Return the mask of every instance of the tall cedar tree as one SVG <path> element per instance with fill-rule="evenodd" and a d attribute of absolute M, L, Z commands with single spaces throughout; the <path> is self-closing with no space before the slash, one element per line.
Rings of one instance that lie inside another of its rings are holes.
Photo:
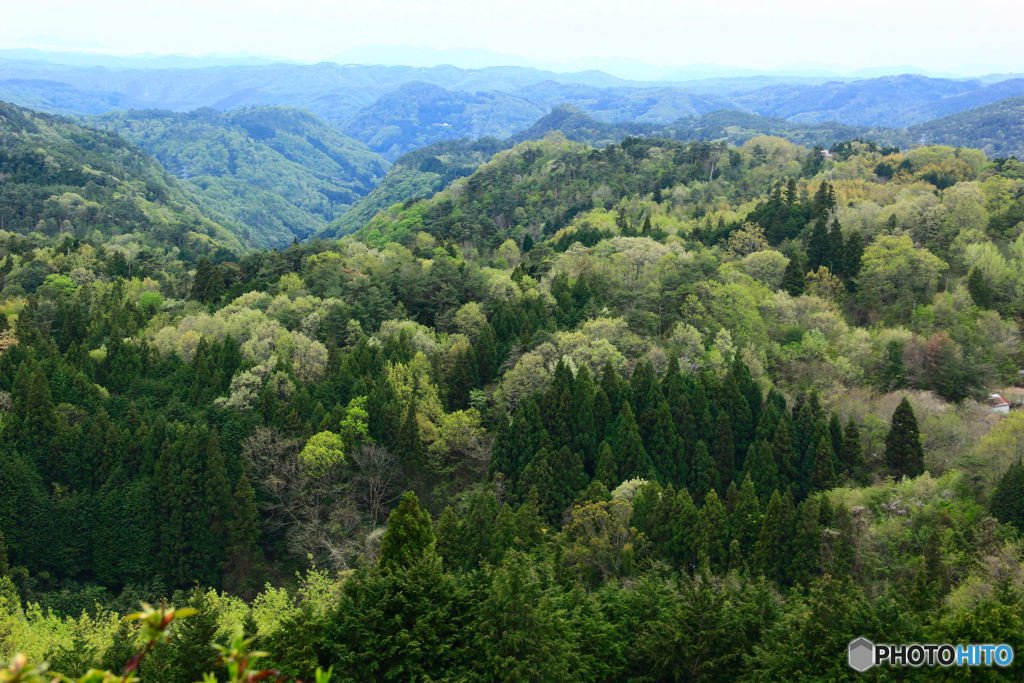
<path fill-rule="evenodd" d="M 1019 462 L 1012 465 L 1002 477 L 991 495 L 990 508 L 993 515 L 1001 522 L 1013 525 L 1020 532 L 1024 533 L 1024 466 Z"/>
<path fill-rule="evenodd" d="M 885 439 L 885 463 L 891 473 L 897 476 L 917 477 L 924 472 L 924 458 L 916 418 L 908 400 L 905 396 L 894 412 L 892 418 L 891 427 Z"/>
<path fill-rule="evenodd" d="M 712 456 L 717 468 L 717 488 L 722 491 L 733 478 L 735 470 L 735 451 L 731 421 L 727 412 L 723 409 L 718 415 L 715 424 L 715 435 L 712 444 Z"/>
<path fill-rule="evenodd" d="M 616 469 L 619 482 L 635 478 L 652 478 L 654 473 L 652 463 L 643 445 L 633 413 L 629 403 L 624 403 L 617 422 L 615 440 L 613 444 L 613 450 L 616 461 Z"/>
<path fill-rule="evenodd" d="M 803 294 L 806 288 L 806 276 L 798 254 L 794 254 L 790 259 L 784 272 L 781 284 L 781 288 L 790 295 L 795 297 Z"/>
<path fill-rule="evenodd" d="M 382 570 L 395 570 L 408 567 L 418 562 L 426 555 L 435 551 L 435 537 L 429 514 L 419 506 L 418 498 L 414 492 L 408 491 L 403 494 L 399 504 L 389 515 L 387 527 L 381 542 L 379 566 Z"/>

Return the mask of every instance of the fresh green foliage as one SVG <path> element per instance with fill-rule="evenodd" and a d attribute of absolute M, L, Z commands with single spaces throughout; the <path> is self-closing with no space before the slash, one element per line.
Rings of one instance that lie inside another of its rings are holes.
<path fill-rule="evenodd" d="M 368 193 L 387 169 L 387 164 L 361 144 L 340 134 L 336 129 L 307 112 L 283 107 L 252 107 L 221 113 L 206 108 L 188 114 L 145 110 L 121 112 L 86 119 L 87 124 L 116 132 L 154 156 L 211 214 L 225 216 L 232 224 L 244 226 L 246 243 L 258 247 L 286 246 L 296 238 L 303 240 L 340 215 L 344 209 Z"/>
<path fill-rule="evenodd" d="M 993 416 L 981 401 L 996 391 L 1016 399 L 1024 244 L 1019 235 L 1021 175 L 1013 162 L 991 162 L 973 150 L 926 146 L 901 152 L 861 142 L 838 144 L 828 157 L 778 138 L 755 137 L 742 146 L 634 137 L 600 150 L 553 135 L 506 150 L 431 198 L 397 203 L 349 237 L 242 254 L 185 254 L 157 243 L 133 254 L 123 236 L 69 237 L 0 232 L 0 313 L 12 323 L 0 340 L 0 655 L 55 662 L 77 677 L 94 667 L 116 670 L 144 650 L 131 672 L 145 680 L 258 680 L 263 667 L 306 682 L 332 665 L 334 678 L 534 677 L 547 680 L 806 680 L 844 677 L 844 644 L 856 636 L 909 641 L 992 639 L 1019 643 L 1024 570 L 1018 526 L 1022 416 Z M 157 630 L 137 631 L 117 618 L 140 600 L 199 609 L 167 643 Z M 436 147 L 422 158 L 432 175 L 463 174 L 458 150 L 438 167 Z"/>

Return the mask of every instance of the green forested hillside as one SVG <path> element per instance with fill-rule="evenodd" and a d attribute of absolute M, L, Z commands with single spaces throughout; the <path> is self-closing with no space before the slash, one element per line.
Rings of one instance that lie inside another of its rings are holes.
<path fill-rule="evenodd" d="M 1024 648 L 1022 414 L 992 415 L 984 399 L 996 391 L 1018 402 L 1024 284 L 1024 169 L 1014 160 L 991 161 L 976 149 L 930 146 L 901 152 L 858 141 L 835 144 L 827 156 L 776 137 L 756 136 L 741 145 L 634 137 L 599 149 L 553 134 L 508 148 L 432 197 L 395 203 L 352 236 L 242 254 L 237 260 L 162 257 L 138 273 L 108 267 L 107 245 L 38 233 L 0 236 L 0 619 L 2 656 L 19 652 L 73 675 L 132 662 L 143 682 L 190 683 L 247 658 L 231 648 L 265 653 L 257 662 L 288 680 L 377 679 L 650 680 L 847 680 L 846 643 L 860 635 L 879 642 L 1004 642 Z M 480 150 L 456 146 L 405 159 L 406 167 L 443 176 Z M 173 622 L 159 609 L 138 629 L 118 619 L 141 601 L 160 603 L 200 612 Z M 936 670 L 909 668 L 901 680 L 934 680 Z M 21 276 L 29 268 L 45 274 L 35 285 Z"/>
<path fill-rule="evenodd" d="M 24 234 L 36 232 L 49 238 L 89 238 L 99 242 L 108 241 L 126 245 L 173 247 L 191 255 L 216 252 L 219 248 L 239 252 L 244 239 L 210 218 L 155 161 L 118 135 L 86 128 L 67 119 L 41 114 L 0 102 L 0 210 L 3 231 Z"/>
<path fill-rule="evenodd" d="M 119 112 L 88 119 L 88 123 L 118 132 L 157 158 L 169 171 L 179 177 L 207 208 L 247 228 L 250 240 L 256 246 L 284 246 L 296 238 L 306 238 L 331 221 L 361 197 L 367 194 L 387 170 L 387 163 L 371 151 L 305 111 L 279 107 L 244 108 L 221 114 L 208 108 L 185 114 L 156 111 Z"/>
<path fill-rule="evenodd" d="M 915 126 L 908 130 L 910 137 L 915 140 L 982 149 L 991 157 L 1003 157 L 1014 156 L 1024 159 L 1024 97 L 1013 97 L 985 106 L 973 109 Z"/>
<path fill-rule="evenodd" d="M 357 231 L 378 213 L 394 204 L 415 198 L 428 197 L 447 186 L 452 180 L 469 175 L 497 152 L 507 147 L 508 143 L 492 138 L 484 138 L 476 140 L 457 140 L 434 143 L 398 158 L 378 185 L 366 196 L 347 209 L 344 214 L 322 230 L 320 236 L 329 237 L 339 237 Z"/>
<path fill-rule="evenodd" d="M 453 92 L 429 83 L 411 82 L 380 98 L 345 121 L 341 127 L 347 134 L 367 144 L 370 148 L 388 159 L 393 160 L 410 151 L 439 141 L 462 138 L 505 137 L 528 124 L 543 114 L 544 109 L 512 95 L 501 92 Z"/>

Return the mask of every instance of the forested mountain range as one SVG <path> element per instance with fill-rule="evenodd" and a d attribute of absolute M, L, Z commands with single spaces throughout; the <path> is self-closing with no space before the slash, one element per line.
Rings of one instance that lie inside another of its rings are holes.
<path fill-rule="evenodd" d="M 1024 97 L 1013 97 L 991 104 L 948 116 L 912 127 L 907 132 L 913 141 L 968 146 L 981 149 L 992 157 L 1003 157 L 1014 156 L 1024 159 Z"/>
<path fill-rule="evenodd" d="M 347 207 L 372 190 L 387 171 L 388 163 L 362 145 L 306 111 L 281 107 L 257 107 L 218 112 L 207 108 L 188 113 L 153 111 L 126 111 L 85 119 L 87 125 L 114 131 L 156 157 L 213 214 L 224 216 L 232 223 L 247 226 L 250 242 L 256 246 L 284 246 L 297 238 L 303 240 L 342 214 Z"/>
<path fill-rule="evenodd" d="M 136 673 L 145 681 L 188 683 L 219 666 L 214 645 L 262 650 L 266 667 L 309 681 L 318 668 L 439 679 L 504 667 L 541 678 L 759 680 L 845 677 L 845 644 L 859 635 L 913 642 L 1001 639 L 1021 648 L 1024 560 L 1019 552 L 1024 471 L 1015 464 L 1024 424 L 1016 411 L 999 420 L 981 401 L 994 390 L 1012 397 L 1022 358 L 1018 321 L 1024 302 L 1024 168 L 1014 160 L 991 161 L 976 150 L 932 146 L 900 151 L 861 141 L 834 144 L 829 157 L 777 137 L 755 136 L 741 145 L 635 136 L 597 148 L 554 133 L 504 149 L 499 141 L 440 143 L 394 165 L 436 178 L 392 176 L 393 206 L 344 239 L 210 256 L 159 245 L 130 271 L 114 258 L 116 235 L 20 229 L 0 233 L 0 612 L 4 657 L 17 650 L 75 676 L 94 666 L 115 670 L 144 648 Z M 10 139 L 38 146 L 51 129 L 94 146 L 73 151 L 98 169 L 119 153 L 180 188 L 121 138 L 11 107 Z M 135 630 L 117 617 L 143 599 L 158 605 L 161 597 L 200 614 Z M 428 200 L 414 196 L 446 179 L 447 186 Z M 72 165 L 51 153 L 50 173 Z M 229 645 L 234 632 L 259 638 Z"/>
<path fill-rule="evenodd" d="M 1024 414 L 995 415 L 984 401 L 996 391 L 1019 405 L 1024 301 L 1024 164 L 964 146 L 908 145 L 905 135 L 956 135 L 966 125 L 1000 145 L 1018 104 L 1014 100 L 929 133 L 795 121 L 720 110 L 662 122 L 609 123 L 571 106 L 557 107 L 524 131 L 503 139 L 439 140 L 387 162 L 309 113 L 285 107 L 118 112 L 81 122 L 0 104 L 0 634 L 0 663 L 18 652 L 75 677 L 94 667 L 132 673 L 147 683 L 190 683 L 243 661 L 290 680 L 528 678 L 547 680 L 844 680 L 847 642 L 860 635 L 881 642 L 1007 642 L 1024 652 Z M 477 99 L 461 126 L 511 94 Z M 906 680 L 930 680 L 934 670 L 911 669 Z M 431 98 L 459 91 L 412 85 Z M 127 622 L 140 600 L 156 606 Z M 401 118 L 436 124 L 414 108 Z M 379 138 L 396 155 L 403 138 Z"/>
<path fill-rule="evenodd" d="M 516 67 L 493 67 L 481 69 L 391 67 L 325 63 L 313 65 L 283 64 L 217 66 L 200 69 L 134 69 L 74 66 L 0 58 L 0 99 L 49 111 L 72 114 L 98 114 L 109 110 L 156 108 L 183 112 L 208 107 L 221 111 L 250 106 L 272 105 L 305 108 L 391 160 L 411 150 L 442 140 L 491 136 L 504 138 L 526 127 L 556 105 L 569 104 L 605 123 L 634 122 L 674 125 L 677 120 L 729 110 L 781 119 L 794 123 L 826 123 L 874 128 L 902 128 L 1024 94 L 1024 79 L 1012 76 L 972 79 L 951 79 L 909 75 L 840 80 L 740 78 L 661 83 L 622 80 L 596 71 L 568 74 Z"/>
<path fill-rule="evenodd" d="M 213 220 L 155 160 L 115 134 L 85 127 L 68 119 L 42 114 L 0 102 L 0 212 L 4 234 L 33 232 L 53 239 L 70 238 L 122 244 L 134 251 L 143 246 L 173 248 L 190 255 L 212 254 L 221 249 L 239 253 L 245 240 L 236 225 L 225 226 Z"/>

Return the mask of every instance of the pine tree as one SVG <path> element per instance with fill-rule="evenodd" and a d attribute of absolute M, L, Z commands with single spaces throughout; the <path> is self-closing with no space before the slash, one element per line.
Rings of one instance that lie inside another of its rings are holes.
<path fill-rule="evenodd" d="M 525 496 L 536 491 L 540 514 L 550 523 L 556 523 L 564 509 L 558 497 L 557 491 L 558 485 L 557 481 L 558 473 L 552 468 L 552 455 L 545 445 L 539 449 L 533 458 L 523 471 L 519 484 L 520 497 L 525 500 Z"/>
<path fill-rule="evenodd" d="M 551 461 L 551 470 L 556 473 L 555 488 L 552 493 L 553 503 L 556 509 L 562 511 L 570 507 L 572 502 L 589 481 L 584 470 L 582 460 L 579 453 L 572 451 L 568 446 L 564 446 L 553 454 Z"/>
<path fill-rule="evenodd" d="M 814 271 L 823 265 L 827 266 L 830 259 L 830 242 L 826 219 L 823 215 L 816 220 L 808 238 L 806 250 L 807 256 L 807 266 L 809 271 Z"/>
<path fill-rule="evenodd" d="M 1019 462 L 1012 465 L 1000 479 L 991 496 L 990 507 L 993 516 L 1001 522 L 1012 525 L 1020 532 L 1024 533 L 1024 466 Z"/>
<path fill-rule="evenodd" d="M 729 529 L 731 537 L 739 542 L 741 551 L 745 557 L 752 554 L 759 535 L 761 524 L 761 512 L 760 505 L 751 476 L 746 476 L 743 481 L 735 504 L 729 514 Z"/>
<path fill-rule="evenodd" d="M 697 562 L 695 529 L 697 522 L 698 510 L 689 491 L 686 488 L 679 490 L 674 501 L 666 512 L 671 512 L 671 516 L 666 519 L 671 529 L 671 537 L 667 544 L 665 552 L 670 560 L 675 566 L 693 570 Z"/>
<path fill-rule="evenodd" d="M 144 658 L 138 672 L 142 680 L 158 680 L 168 683 L 190 683 L 202 679 L 204 672 L 214 670 L 217 665 L 217 651 L 210 645 L 217 642 L 221 611 L 209 599 L 202 589 L 196 588 L 188 605 L 198 612 L 181 622 L 175 621 L 174 636 L 166 644 L 154 651 L 150 657 Z"/>
<path fill-rule="evenodd" d="M 259 535 L 259 514 L 256 506 L 254 490 L 244 472 L 239 478 L 233 494 L 233 504 L 225 538 L 226 554 L 225 587 L 229 592 L 248 598 L 257 586 L 255 574 L 262 559 L 262 552 L 257 543 Z"/>
<path fill-rule="evenodd" d="M 646 360 L 641 360 L 637 365 L 630 379 L 629 396 L 633 414 L 637 416 L 642 416 L 655 408 L 660 397 L 654 372 L 651 363 Z"/>
<path fill-rule="evenodd" d="M 435 527 L 435 548 L 448 568 L 464 567 L 463 536 L 461 522 L 450 505 L 444 507 L 444 509 Z"/>
<path fill-rule="evenodd" d="M 223 275 L 218 267 L 213 265 L 209 259 L 204 257 L 198 262 L 191 292 L 191 298 L 204 303 L 212 303 L 218 301 L 223 294 L 225 289 Z"/>
<path fill-rule="evenodd" d="M 838 471 L 842 464 L 841 457 L 843 446 L 843 428 L 838 416 L 833 413 L 829 415 L 828 427 L 828 431 L 830 442 L 835 459 L 834 463 L 835 467 Z"/>
<path fill-rule="evenodd" d="M 735 451 L 732 428 L 728 413 L 723 410 L 718 414 L 715 424 L 715 435 L 712 445 L 712 456 L 718 471 L 717 477 L 719 490 L 726 487 L 733 477 L 735 470 Z"/>
<path fill-rule="evenodd" d="M 426 556 L 435 552 L 435 537 L 429 514 L 420 508 L 416 494 L 410 490 L 403 494 L 399 504 L 389 515 L 387 527 L 381 541 L 380 557 L 378 565 L 381 570 L 396 570 L 409 567 L 418 562 Z"/>
<path fill-rule="evenodd" d="M 762 500 L 767 500 L 773 491 L 780 488 L 778 471 L 771 447 L 766 441 L 756 441 L 749 449 L 745 465 L 745 478 L 750 479 L 757 495 Z"/>
<path fill-rule="evenodd" d="M 708 565 L 714 573 L 725 569 L 727 558 L 728 540 L 726 536 L 728 525 L 726 512 L 715 490 L 710 490 L 707 495 L 697 517 L 697 524 L 695 532 L 699 562 Z"/>
<path fill-rule="evenodd" d="M 703 501 L 708 492 L 716 489 L 719 485 L 718 469 L 708 450 L 704 441 L 698 441 L 694 450 L 694 461 L 691 473 L 690 488 L 693 492 L 696 501 Z"/>
<path fill-rule="evenodd" d="M 806 585 L 810 582 L 812 574 L 820 564 L 822 533 L 822 529 L 819 520 L 820 509 L 817 498 L 812 497 L 804 500 L 799 506 L 796 512 L 793 534 L 790 540 L 790 563 L 788 569 L 788 577 L 791 582 Z"/>
<path fill-rule="evenodd" d="M 572 392 L 572 448 L 581 454 L 585 472 L 592 476 L 596 469 L 598 441 L 597 433 L 598 429 L 595 418 L 594 405 L 594 386 L 587 366 L 583 365 L 578 370 Z"/>
<path fill-rule="evenodd" d="M 607 488 L 613 488 L 620 483 L 617 466 L 609 441 L 605 440 L 600 443 L 595 476 L 595 480 L 602 482 Z"/>
<path fill-rule="evenodd" d="M 794 254 L 790 259 L 784 272 L 781 284 L 781 288 L 791 296 L 796 297 L 802 295 L 806 288 L 806 281 L 805 270 L 801 263 L 798 255 Z"/>
<path fill-rule="evenodd" d="M 864 248 L 863 238 L 858 230 L 853 230 L 849 235 L 843 248 L 841 261 L 842 265 L 842 272 L 845 285 L 848 291 L 852 292 L 856 290 L 856 279 L 861 271 Z"/>
<path fill-rule="evenodd" d="M 603 368 L 600 385 L 609 406 L 610 416 L 614 416 L 618 414 L 621 409 L 624 392 L 621 379 L 610 360 L 608 360 Z"/>
<path fill-rule="evenodd" d="M 774 491 L 765 509 L 754 555 L 755 565 L 765 576 L 781 584 L 789 570 L 781 559 L 789 556 L 790 537 L 792 533 L 794 512 L 791 498 L 787 495 L 783 496 Z"/>
<path fill-rule="evenodd" d="M 448 392 L 447 396 L 449 409 L 453 411 L 465 409 L 468 405 L 470 391 L 479 385 L 478 364 L 473 347 L 467 345 L 462 352 L 457 354 L 447 378 L 447 384 Z"/>
<path fill-rule="evenodd" d="M 885 439 L 885 463 L 889 470 L 897 477 L 916 477 L 924 472 L 924 458 L 916 418 L 908 400 L 905 396 L 893 414 L 890 429 Z"/>
<path fill-rule="evenodd" d="M 863 483 L 866 477 L 865 465 L 858 426 L 851 415 L 844 430 L 842 448 L 840 452 L 840 458 L 845 472 L 855 481 Z"/>
<path fill-rule="evenodd" d="M 21 452 L 29 454 L 36 459 L 42 470 L 47 464 L 43 459 L 49 451 L 49 446 L 56 431 L 56 414 L 46 374 L 42 367 L 33 361 L 25 361 L 20 366 L 14 381 L 12 396 L 13 409 L 12 414 L 21 423 L 16 426 L 17 439 Z"/>
<path fill-rule="evenodd" d="M 660 481 L 667 483 L 683 484 L 686 480 L 685 462 L 681 456 L 679 440 L 668 405 L 663 399 L 653 411 L 653 418 L 645 448 L 650 456 Z"/>
<path fill-rule="evenodd" d="M 477 364 L 477 376 L 479 383 L 485 385 L 491 382 L 497 375 L 501 362 L 497 344 L 497 338 L 493 326 L 488 322 L 483 325 L 473 342 L 474 353 Z"/>
<path fill-rule="evenodd" d="M 829 441 L 823 437 L 819 437 L 813 451 L 814 456 L 812 469 L 808 483 L 807 491 L 817 491 L 831 488 L 835 479 L 833 463 L 834 455 Z"/>
<path fill-rule="evenodd" d="M 971 269 L 967 283 L 968 290 L 972 299 L 977 307 L 983 309 L 991 309 L 993 304 L 993 290 L 978 267 L 976 266 Z"/>
<path fill-rule="evenodd" d="M 630 404 L 624 402 L 617 421 L 615 439 L 613 443 L 613 451 L 617 462 L 616 466 L 619 482 L 634 478 L 654 478 L 653 466 L 648 455 L 643 446 Z"/>

